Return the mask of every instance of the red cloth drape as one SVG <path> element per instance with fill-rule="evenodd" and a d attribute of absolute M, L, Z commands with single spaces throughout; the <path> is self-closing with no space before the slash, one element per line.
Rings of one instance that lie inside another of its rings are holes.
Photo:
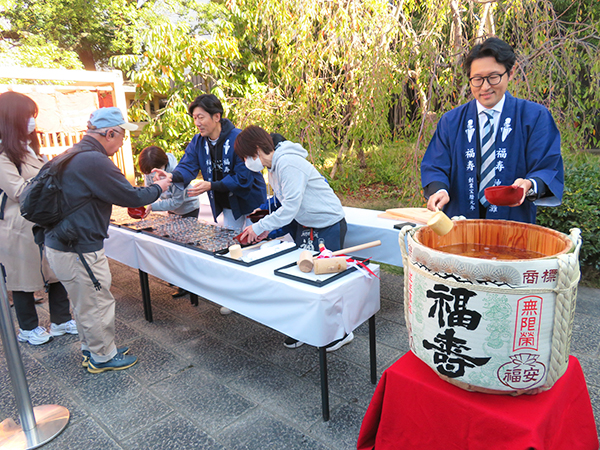
<path fill-rule="evenodd" d="M 550 390 L 534 395 L 509 396 L 468 392 L 440 379 L 435 372 L 410 351 L 384 372 L 374 394 L 362 424 L 357 446 L 358 450 L 398 450 L 530 450 L 597 450 L 599 445 L 595 422 L 585 380 L 578 360 L 571 355 L 568 369 Z"/>

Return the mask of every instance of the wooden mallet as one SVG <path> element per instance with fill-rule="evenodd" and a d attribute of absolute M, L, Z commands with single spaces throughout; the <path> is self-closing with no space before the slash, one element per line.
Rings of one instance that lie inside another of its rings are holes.
<path fill-rule="evenodd" d="M 347 269 L 346 260 L 344 257 L 334 258 L 336 256 L 382 245 L 380 240 L 370 242 L 332 252 L 332 258 L 317 258 L 313 256 L 311 251 L 305 250 L 301 253 L 297 265 L 302 272 L 307 273 L 314 269 L 315 274 L 334 273 L 340 272 Z"/>

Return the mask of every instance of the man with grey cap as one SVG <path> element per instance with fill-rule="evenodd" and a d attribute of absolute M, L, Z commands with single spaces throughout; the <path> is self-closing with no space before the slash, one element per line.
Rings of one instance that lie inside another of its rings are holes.
<path fill-rule="evenodd" d="M 81 344 L 83 359 L 82 365 L 91 373 L 126 369 L 137 363 L 137 357 L 128 355 L 128 347 L 117 348 L 115 344 L 115 300 L 110 291 L 111 275 L 107 259 L 104 253 L 104 241 L 108 236 L 108 228 L 113 204 L 125 207 L 137 207 L 149 204 L 157 200 L 170 184 L 169 179 L 158 179 L 150 186 L 141 188 L 132 186 L 121 172 L 109 158 L 115 154 L 123 144 L 126 130 L 135 131 L 138 126 L 126 122 L 120 110 L 114 107 L 96 109 L 90 116 L 87 132 L 81 141 L 67 151 L 76 152 L 62 173 L 63 202 L 75 209 L 55 228 L 46 230 L 45 239 L 47 258 L 55 274 L 65 287 L 72 302 Z M 68 229 L 77 239 L 77 246 L 98 282 L 94 283 L 70 242 L 66 242 L 63 231 Z"/>

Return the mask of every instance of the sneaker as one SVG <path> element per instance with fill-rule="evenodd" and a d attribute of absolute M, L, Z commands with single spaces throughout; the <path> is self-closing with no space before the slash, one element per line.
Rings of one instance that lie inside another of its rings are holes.
<path fill-rule="evenodd" d="M 178 288 L 177 291 L 172 292 L 171 296 L 173 297 L 171 298 L 178 298 L 184 296 L 188 294 L 188 291 L 181 288 Z"/>
<path fill-rule="evenodd" d="M 232 310 L 229 309 L 225 307 L 221 307 L 220 310 L 220 314 L 223 315 L 228 315 L 232 313 Z"/>
<path fill-rule="evenodd" d="M 81 362 L 82 367 L 87 368 L 89 364 L 89 360 L 91 356 L 91 354 L 89 350 L 82 350 L 82 354 L 83 358 L 82 363 Z M 129 351 L 129 347 L 125 346 L 117 349 L 117 352 L 123 354 L 127 354 Z"/>
<path fill-rule="evenodd" d="M 60 336 L 66 334 L 70 334 L 74 335 L 78 334 L 78 332 L 75 320 L 71 320 L 59 325 L 52 323 L 51 322 L 50 333 L 53 336 Z"/>
<path fill-rule="evenodd" d="M 52 336 L 48 333 L 44 327 L 39 326 L 33 330 L 25 330 L 19 329 L 19 333 L 17 337 L 20 342 L 27 342 L 31 345 L 41 345 L 46 343 L 52 340 Z"/>
<path fill-rule="evenodd" d="M 123 370 L 128 368 L 132 366 L 137 363 L 137 357 L 133 356 L 126 355 L 117 352 L 117 354 L 110 360 L 106 362 L 102 363 L 97 363 L 90 357 L 87 368 L 88 372 L 93 373 L 101 373 L 106 371 L 117 370 Z"/>
<path fill-rule="evenodd" d="M 303 345 L 304 343 L 295 339 L 291 338 L 292 337 L 287 337 L 284 342 L 284 346 L 288 348 L 293 349 L 297 348 Z"/>
<path fill-rule="evenodd" d="M 333 342 L 326 346 L 326 350 L 327 352 L 331 352 L 336 350 L 349 343 L 354 339 L 354 335 L 352 331 L 351 333 L 347 335 L 343 338 Z"/>

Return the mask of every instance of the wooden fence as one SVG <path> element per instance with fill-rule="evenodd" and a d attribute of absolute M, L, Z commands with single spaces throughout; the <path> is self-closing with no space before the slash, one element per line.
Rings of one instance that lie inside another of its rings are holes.
<path fill-rule="evenodd" d="M 77 132 L 64 132 L 60 131 L 51 133 L 43 132 L 38 132 L 38 136 L 40 143 L 40 153 L 47 156 L 49 160 L 60 154 L 81 140 L 85 134 L 85 131 Z M 114 156 L 110 157 L 117 166 L 124 172 L 125 160 L 123 149 L 120 149 Z"/>

